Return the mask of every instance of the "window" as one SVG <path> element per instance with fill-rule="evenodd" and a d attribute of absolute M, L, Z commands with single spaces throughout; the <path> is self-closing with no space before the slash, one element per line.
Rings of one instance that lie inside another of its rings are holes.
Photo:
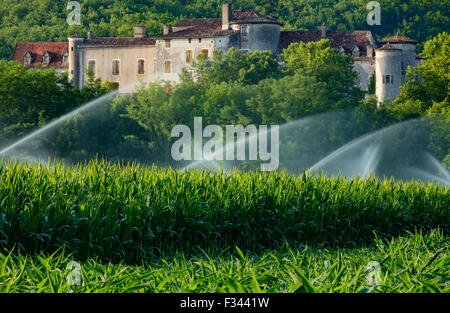
<path fill-rule="evenodd" d="M 246 54 L 250 51 L 247 49 L 241 49 L 241 52 L 244 54 Z"/>
<path fill-rule="evenodd" d="M 202 49 L 201 52 L 202 55 L 208 56 L 209 54 L 209 50 L 207 49 Z"/>
<path fill-rule="evenodd" d="M 193 60 L 193 51 L 191 50 L 186 50 L 186 64 L 191 64 Z"/>
<path fill-rule="evenodd" d="M 43 55 L 43 63 L 45 64 L 49 64 L 50 62 L 50 56 L 48 52 L 46 50 Z"/>
<path fill-rule="evenodd" d="M 118 60 L 113 60 L 112 76 L 113 75 L 119 75 L 120 73 L 120 61 Z"/>
<path fill-rule="evenodd" d="M 202 42 L 202 38 L 199 38 L 199 43 L 201 43 Z"/>
<path fill-rule="evenodd" d="M 192 43 L 192 39 L 190 37 L 188 40 L 189 44 L 191 44 Z"/>
<path fill-rule="evenodd" d="M 153 73 L 156 73 L 157 65 L 157 61 L 155 58 L 153 61 Z"/>
<path fill-rule="evenodd" d="M 404 62 L 401 62 L 401 68 L 402 74 L 401 72 L 402 76 L 405 76 L 406 75 L 406 71 Z"/>
<path fill-rule="evenodd" d="M 26 52 L 24 56 L 24 63 L 27 65 L 31 65 L 32 57 L 31 59 L 31 54 L 28 52 Z"/>
<path fill-rule="evenodd" d="M 139 59 L 138 62 L 138 74 L 145 74 L 145 60 L 143 59 Z"/>
<path fill-rule="evenodd" d="M 113 91 L 114 90 L 118 90 L 120 86 L 118 82 L 112 82 Z"/>
<path fill-rule="evenodd" d="M 165 64 L 164 68 L 165 66 L 165 73 L 171 73 L 171 61 L 167 60 L 166 62 L 165 60 L 164 66 Z"/>
<path fill-rule="evenodd" d="M 165 40 L 165 48 L 171 48 L 171 40 Z"/>
<path fill-rule="evenodd" d="M 88 60 L 88 72 L 91 72 L 95 77 L 96 73 L 96 61 L 94 60 Z"/>
<path fill-rule="evenodd" d="M 393 84 L 394 82 L 393 76 L 391 75 L 383 75 L 383 84 Z"/>
<path fill-rule="evenodd" d="M 243 36 L 247 36 L 249 32 L 249 25 L 242 25 L 241 30 L 241 35 Z"/>
<path fill-rule="evenodd" d="M 66 64 L 67 64 L 69 60 L 69 56 L 68 51 L 65 51 L 64 55 L 63 56 L 63 63 Z"/>

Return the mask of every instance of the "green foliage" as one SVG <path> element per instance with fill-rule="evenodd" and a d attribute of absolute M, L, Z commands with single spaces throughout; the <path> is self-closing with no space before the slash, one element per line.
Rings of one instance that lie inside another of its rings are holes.
<path fill-rule="evenodd" d="M 353 58 L 348 55 L 342 55 L 336 52 L 329 46 L 329 41 L 325 39 L 318 42 L 300 43 L 291 44 L 282 54 L 282 58 L 285 63 L 284 67 L 284 71 L 289 74 L 300 75 L 304 77 L 315 77 L 318 82 L 323 82 L 326 91 L 330 100 L 334 103 L 332 107 L 333 109 L 356 106 L 362 99 L 363 94 L 356 84 L 357 73 L 353 69 Z"/>
<path fill-rule="evenodd" d="M 278 63 L 269 51 L 260 52 L 256 51 L 244 54 L 242 51 L 232 48 L 226 53 L 219 51 L 215 51 L 213 58 L 201 57 L 194 63 L 192 68 L 194 78 L 203 84 L 218 84 L 223 82 L 228 83 L 236 82 L 246 84 L 255 84 L 264 79 L 271 78 L 275 78 L 280 75 Z"/>
<path fill-rule="evenodd" d="M 427 111 L 428 115 L 431 132 L 430 133 L 429 148 L 439 159 L 443 160 L 443 165 L 450 169 L 450 107 L 448 102 L 444 101 L 440 103 L 436 103 Z"/>
<path fill-rule="evenodd" d="M 15 246 L 25 253 L 53 252 L 62 246 L 79 258 L 98 257 L 103 260 L 139 262 L 148 258 L 182 251 L 187 255 L 198 249 L 218 252 L 231 246 L 255 252 L 278 247 L 286 241 L 294 247 L 303 244 L 352 247 L 372 242 L 374 232 L 388 238 L 419 229 L 426 231 L 439 227 L 447 235 L 450 217 L 448 208 L 450 203 L 449 188 L 433 184 L 425 185 L 417 182 L 403 183 L 390 180 L 333 178 L 305 175 L 298 177 L 280 172 L 267 174 L 238 172 L 216 174 L 206 171 L 177 171 L 133 165 L 125 166 L 92 161 L 88 164 L 69 167 L 53 162 L 50 166 L 30 166 L 19 163 L 0 163 L 0 202 L 0 246 L 9 250 Z"/>
<path fill-rule="evenodd" d="M 413 69 L 408 70 L 406 83 L 401 88 L 400 96 L 393 102 L 392 111 L 401 119 L 423 115 L 429 116 L 430 134 L 430 141 L 428 147 L 440 160 L 443 160 L 444 165 L 450 168 L 450 127 L 450 73 L 449 69 L 450 51 L 450 35 L 444 32 L 429 41 L 425 43 L 424 53 L 425 59 L 420 65 Z"/>
<path fill-rule="evenodd" d="M 82 293 L 118 293 L 148 292 L 157 293 L 179 292 L 214 293 L 231 293 L 240 292 L 253 293 L 298 292 L 339 293 L 424 293 L 449 293 L 449 257 L 448 238 L 436 230 L 427 234 L 417 233 L 387 241 L 376 239 L 369 248 L 349 249 L 314 249 L 307 247 L 298 250 L 285 247 L 259 255 L 245 253 L 236 247 L 237 254 L 231 250 L 218 256 L 211 253 L 187 259 L 182 255 L 172 258 L 167 258 L 138 266 L 104 263 L 94 260 L 90 260 L 80 263 L 80 285 L 69 286 L 67 278 L 73 273 L 69 265 L 74 259 L 63 252 L 50 255 L 25 256 L 8 253 L 0 254 L 0 293 L 65 293 L 69 292 Z M 379 272 L 371 270 L 368 266 L 371 262 L 376 262 L 380 265 Z M 373 275 L 379 278 L 379 285 L 367 278 Z"/>
<path fill-rule="evenodd" d="M 59 73 L 52 69 L 45 70 L 40 68 L 35 68 L 29 69 L 15 62 L 10 61 L 0 60 L 0 110 L 2 113 L 0 117 L 0 143 L 4 143 L 27 133 L 34 128 L 45 124 L 53 119 L 62 115 L 74 109 L 81 104 L 108 92 L 112 90 L 106 86 L 102 86 L 99 80 L 90 80 L 88 86 L 80 90 L 72 86 L 68 81 L 67 73 Z"/>
<path fill-rule="evenodd" d="M 396 103 L 405 102 L 409 100 L 416 101 L 420 101 L 422 106 L 421 110 L 422 112 L 433 106 L 433 103 L 438 103 L 444 101 L 450 105 L 450 73 L 449 69 L 450 51 L 450 34 L 443 32 L 431 40 L 426 42 L 423 54 L 426 59 L 418 66 L 408 71 L 406 84 L 402 87 L 400 96 L 397 98 Z"/>

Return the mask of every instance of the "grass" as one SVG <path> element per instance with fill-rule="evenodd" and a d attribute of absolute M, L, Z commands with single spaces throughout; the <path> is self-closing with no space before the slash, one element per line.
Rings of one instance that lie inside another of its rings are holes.
<path fill-rule="evenodd" d="M 9 250 L 15 248 L 22 253 L 31 255 L 43 253 L 50 255 L 62 246 L 75 257 L 81 260 L 93 258 L 107 262 L 137 264 L 155 257 L 170 257 L 182 251 L 188 257 L 202 249 L 211 255 L 236 246 L 249 253 L 262 254 L 268 250 L 274 250 L 286 243 L 293 247 L 300 246 L 358 248 L 372 243 L 375 234 L 388 239 L 411 232 L 441 229 L 444 236 L 448 235 L 450 216 L 449 187 L 415 182 L 402 183 L 391 180 L 334 178 L 306 175 L 299 177 L 285 173 L 246 173 L 216 174 L 205 171 L 177 171 L 133 165 L 128 166 L 112 165 L 99 161 L 93 161 L 88 164 L 70 167 L 57 163 L 47 166 L 0 162 L 0 247 Z"/>
<path fill-rule="evenodd" d="M 449 241 L 441 231 L 435 230 L 425 235 L 418 233 L 388 241 L 377 238 L 370 247 L 351 249 L 314 249 L 310 248 L 294 249 L 283 247 L 274 252 L 266 252 L 261 255 L 247 255 L 237 248 L 215 256 L 205 254 L 198 257 L 187 259 L 182 255 L 139 266 L 105 263 L 95 260 L 80 261 L 80 285 L 69 285 L 68 280 L 72 271 L 68 265 L 74 258 L 60 251 L 52 255 L 38 255 L 31 257 L 10 253 L 0 254 L 0 292 L 193 292 L 348 292 L 450 292 L 450 266 Z M 368 264 L 379 264 L 379 272 Z"/>

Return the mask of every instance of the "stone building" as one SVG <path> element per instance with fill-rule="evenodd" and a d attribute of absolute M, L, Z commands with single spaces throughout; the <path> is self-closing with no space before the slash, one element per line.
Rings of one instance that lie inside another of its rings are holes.
<path fill-rule="evenodd" d="M 155 39 L 146 36 L 145 27 L 137 26 L 134 32 L 134 37 L 126 38 L 118 38 L 114 37 L 102 38 L 95 38 L 93 33 L 89 32 L 86 39 L 80 37 L 76 35 L 69 37 L 69 78 L 76 86 L 81 87 L 86 84 L 88 71 L 91 71 L 95 77 L 99 78 L 103 81 L 109 81 L 115 84 L 117 88 L 124 87 L 135 88 L 136 82 L 143 81 L 153 80 L 154 69 L 156 54 L 155 43 Z"/>
<path fill-rule="evenodd" d="M 416 48 L 417 42 L 405 37 L 399 36 L 398 35 L 386 39 L 379 43 L 384 44 L 381 48 L 375 50 L 376 54 L 376 95 L 379 101 L 381 102 L 385 100 L 393 100 L 400 94 L 400 86 L 405 82 L 406 74 L 408 67 L 416 67 L 421 61 L 420 57 L 416 55 Z"/>
<path fill-rule="evenodd" d="M 45 49 L 51 56 L 47 67 L 58 67 L 69 71 L 69 78 L 76 86 L 81 87 L 86 84 L 88 71 L 92 72 L 96 78 L 112 82 L 126 92 L 133 89 L 141 82 L 149 82 L 158 79 L 176 82 L 183 68 L 188 68 L 201 53 L 211 57 L 216 50 L 228 51 L 232 46 L 245 52 L 254 51 L 271 51 L 275 57 L 279 57 L 280 53 L 292 43 L 318 41 L 322 39 L 328 39 L 332 48 L 339 53 L 351 55 L 354 59 L 354 69 L 359 73 L 357 83 L 363 90 L 367 90 L 370 78 L 377 70 L 377 94 L 379 101 L 394 99 L 398 94 L 407 66 L 416 66 L 415 41 L 402 37 L 388 38 L 384 47 L 377 49 L 379 45 L 370 31 L 359 30 L 353 31 L 330 31 L 325 23 L 320 30 L 298 31 L 280 31 L 281 25 L 274 16 L 264 16 L 251 10 L 238 9 L 233 11 L 230 4 L 223 4 L 221 18 L 183 19 L 173 25 L 164 25 L 163 35 L 155 37 L 147 37 L 145 27 L 139 26 L 135 27 L 134 37 L 124 38 L 109 37 L 105 38 L 97 38 L 89 31 L 86 38 L 75 35 L 68 37 L 68 43 L 17 43 L 13 59 L 30 67 L 47 60 L 44 56 Z M 50 49 L 53 45 L 59 49 Z"/>

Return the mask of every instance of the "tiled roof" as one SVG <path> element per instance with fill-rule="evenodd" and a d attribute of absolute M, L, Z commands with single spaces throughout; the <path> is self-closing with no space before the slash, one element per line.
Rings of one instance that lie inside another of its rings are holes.
<path fill-rule="evenodd" d="M 391 43 L 404 43 L 417 44 L 418 42 L 406 37 L 397 35 L 392 37 L 387 38 L 380 42 L 380 43 L 384 44 Z"/>
<path fill-rule="evenodd" d="M 384 45 L 380 48 L 376 49 L 376 51 L 402 51 L 402 49 L 397 48 L 389 44 L 385 44 L 387 45 Z"/>
<path fill-rule="evenodd" d="M 69 63 L 63 64 L 63 56 L 65 52 L 69 50 L 68 42 L 17 42 L 13 55 L 12 60 L 25 65 L 24 60 L 25 53 L 28 52 L 31 54 L 32 59 L 30 67 L 35 67 L 41 65 L 44 67 L 50 67 L 67 68 Z M 46 51 L 50 54 L 50 64 L 43 64 L 43 56 Z"/>
<path fill-rule="evenodd" d="M 182 20 L 173 25 L 173 31 L 170 33 L 156 38 L 160 38 L 167 39 L 176 38 L 194 38 L 226 36 L 236 31 L 230 30 L 222 30 L 222 20 L 215 18 L 204 18 L 202 19 L 188 19 Z"/>
<path fill-rule="evenodd" d="M 81 47 L 96 46 L 134 46 L 151 45 L 155 45 L 155 39 L 150 37 L 139 38 L 131 37 L 98 37 L 100 38 L 86 39 L 80 44 Z"/>
<path fill-rule="evenodd" d="M 218 18 L 196 18 L 194 19 L 184 19 L 179 21 L 175 24 L 173 26 L 174 28 L 179 27 L 181 28 L 186 27 L 195 27 L 204 28 L 221 29 L 222 25 L 222 19 Z"/>
<path fill-rule="evenodd" d="M 359 49 L 362 55 L 366 55 L 367 52 L 366 45 L 375 45 L 374 39 L 370 31 L 327 31 L 327 38 L 330 42 L 330 46 L 337 51 L 342 47 L 346 53 L 351 53 L 356 45 Z M 280 52 L 291 44 L 301 42 L 307 43 L 308 42 L 316 42 L 322 39 L 322 34 L 321 30 L 310 30 L 308 31 L 287 31 L 281 32 L 280 45 Z"/>
<path fill-rule="evenodd" d="M 245 23 L 267 23 L 280 24 L 273 16 L 267 17 L 255 12 L 256 11 L 250 10 L 244 10 L 240 9 L 233 12 L 233 18 L 231 22 L 232 24 Z"/>
<path fill-rule="evenodd" d="M 190 38 L 213 37 L 228 35 L 236 31 L 230 30 L 222 30 L 222 18 L 197 18 L 195 19 L 183 19 L 173 25 L 173 31 L 169 34 L 157 37 L 166 39 L 177 38 Z M 229 24 L 249 23 L 247 24 L 256 23 L 265 23 L 280 24 L 272 17 L 266 17 L 251 10 L 235 10 L 233 13 L 233 17 Z"/>

